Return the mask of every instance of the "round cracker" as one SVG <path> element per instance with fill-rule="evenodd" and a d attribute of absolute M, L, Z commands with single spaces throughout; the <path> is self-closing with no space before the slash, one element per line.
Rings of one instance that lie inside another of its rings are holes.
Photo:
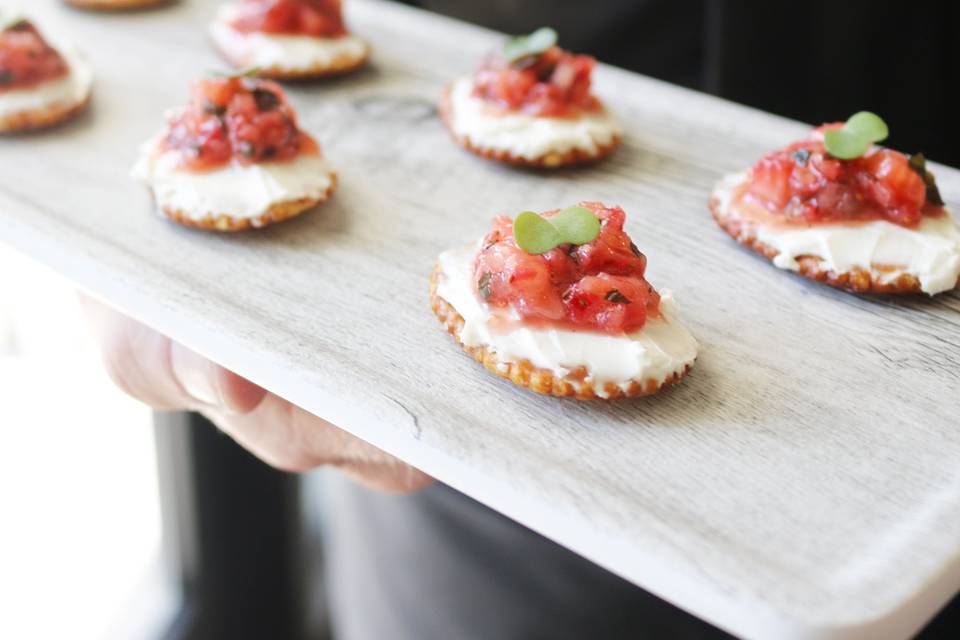
<path fill-rule="evenodd" d="M 0 116 L 0 133 L 4 134 L 31 131 L 51 127 L 71 119 L 87 108 L 90 101 L 90 93 L 83 99 L 77 102 L 67 103 L 57 103 L 41 108 L 22 111 L 6 115 Z"/>
<path fill-rule="evenodd" d="M 290 219 L 329 199 L 336 187 L 336 175 L 331 173 L 331 183 L 325 193 L 316 198 L 303 198 L 275 203 L 265 212 L 257 216 L 244 218 L 231 216 L 227 214 L 209 215 L 203 218 L 198 219 L 181 210 L 174 209 L 167 207 L 160 207 L 161 212 L 169 219 L 179 224 L 190 227 L 223 232 L 234 232 L 263 227 Z"/>
<path fill-rule="evenodd" d="M 438 264 L 430 276 L 430 294 L 431 308 L 441 323 L 463 349 L 493 374 L 507 379 L 519 386 L 540 394 L 558 397 L 568 397 L 583 401 L 590 400 L 611 400 L 652 395 L 661 389 L 677 383 L 690 371 L 690 364 L 681 372 L 675 373 L 663 381 L 654 379 L 632 380 L 625 388 L 609 382 L 599 386 L 594 381 L 588 381 L 586 369 L 581 367 L 559 378 L 552 371 L 535 366 L 526 358 L 515 362 L 504 362 L 496 352 L 484 346 L 468 346 L 461 341 L 460 334 L 464 326 L 464 319 L 457 310 L 436 292 L 441 271 Z"/>
<path fill-rule="evenodd" d="M 369 58 L 371 47 L 365 43 L 364 53 L 360 56 L 342 54 L 336 57 L 328 64 L 316 64 L 312 67 L 300 68 L 292 68 L 276 65 L 256 69 L 256 76 L 282 81 L 295 81 L 310 80 L 341 75 L 354 71 L 364 65 Z M 242 69 L 247 66 L 245 62 L 229 55 L 218 43 L 215 38 L 211 38 L 215 49 L 235 68 Z"/>
<path fill-rule="evenodd" d="M 456 142 L 473 154 L 492 160 L 511 165 L 539 169 L 552 169 L 592 163 L 608 157 L 619 145 L 622 136 L 615 136 L 607 145 L 598 145 L 596 151 L 590 152 L 579 149 L 574 149 L 563 152 L 550 152 L 534 158 L 529 158 L 518 156 L 506 150 L 499 150 L 482 147 L 473 143 L 468 136 L 458 133 L 453 126 L 453 115 L 454 109 L 450 96 L 452 84 L 444 90 L 438 107 L 438 111 L 445 126 Z"/>
<path fill-rule="evenodd" d="M 912 294 L 923 293 L 920 281 L 915 275 L 903 273 L 891 281 L 886 275 L 900 269 L 895 265 L 875 264 L 868 270 L 859 267 L 849 271 L 839 272 L 824 267 L 821 257 L 810 255 L 796 257 L 799 268 L 798 273 L 810 279 L 835 287 L 859 293 L 892 294 Z M 755 226 L 731 211 L 721 211 L 721 199 L 715 195 L 711 195 L 708 204 L 711 214 L 720 227 L 737 242 L 772 261 L 780 254 L 779 250 L 757 239 Z"/>

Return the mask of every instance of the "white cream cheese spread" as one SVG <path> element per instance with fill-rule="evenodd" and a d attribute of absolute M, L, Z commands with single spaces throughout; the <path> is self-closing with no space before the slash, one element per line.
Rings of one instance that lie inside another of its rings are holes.
<path fill-rule="evenodd" d="M 820 258 L 822 269 L 842 273 L 858 268 L 870 271 L 882 282 L 892 282 L 905 273 L 918 278 L 923 292 L 931 295 L 954 288 L 960 275 L 960 233 L 951 214 L 947 212 L 939 217 L 925 216 L 917 228 L 908 228 L 883 220 L 848 225 L 840 224 L 795 225 L 754 223 L 752 227 L 758 240 L 780 252 L 772 261 L 778 268 L 799 271 L 798 256 L 813 256 Z M 748 178 L 747 172 L 725 176 L 714 190 L 722 216 L 739 214 L 734 209 L 734 195 Z"/>
<path fill-rule="evenodd" d="M 515 362 L 525 359 L 537 367 L 549 370 L 559 378 L 582 366 L 587 370 L 586 383 L 596 383 L 598 390 L 606 383 L 612 383 L 626 390 L 632 381 L 655 380 L 660 384 L 673 375 L 682 373 L 697 357 L 698 343 L 679 321 L 676 304 L 670 292 L 666 290 L 661 291 L 661 318 L 649 318 L 641 330 L 627 336 L 615 336 L 587 331 L 575 331 L 564 329 L 523 327 L 504 333 L 491 330 L 490 321 L 492 317 L 490 309 L 476 296 L 472 264 L 481 244 L 477 243 L 445 252 L 438 257 L 440 272 L 437 291 L 465 320 L 459 338 L 465 346 L 483 346 L 495 352 L 502 362 Z"/>
<path fill-rule="evenodd" d="M 170 151 L 158 153 L 158 140 L 153 140 L 144 145 L 141 157 L 132 170 L 132 176 L 146 183 L 152 190 L 158 206 L 163 209 L 180 211 L 197 220 L 224 215 L 239 219 L 256 217 L 265 213 L 277 203 L 305 198 L 322 198 L 329 191 L 335 177 L 321 154 L 302 154 L 287 162 L 267 162 L 245 165 L 233 161 L 222 167 L 206 171 L 189 171 L 178 166 L 179 153 Z"/>
<path fill-rule="evenodd" d="M 595 155 L 600 148 L 609 145 L 622 134 L 622 129 L 614 116 L 605 107 L 595 113 L 584 114 L 574 118 L 540 117 L 522 113 L 505 112 L 472 95 L 473 83 L 472 78 L 460 78 L 450 88 L 451 127 L 456 135 L 467 138 L 472 145 L 481 149 L 508 152 L 515 156 L 529 160 L 535 160 L 552 153 L 561 154 L 576 150 Z"/>

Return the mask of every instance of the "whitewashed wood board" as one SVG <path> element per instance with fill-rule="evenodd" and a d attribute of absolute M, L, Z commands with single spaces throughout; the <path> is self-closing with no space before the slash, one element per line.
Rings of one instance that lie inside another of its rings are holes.
<path fill-rule="evenodd" d="M 432 106 L 446 81 L 471 70 L 479 57 L 498 42 L 497 34 L 407 8 L 370 0 L 348 2 L 352 25 L 377 49 L 370 69 L 346 78 L 290 87 L 291 99 L 340 174 L 341 186 L 332 202 L 302 218 L 256 233 L 226 236 L 183 229 L 154 216 L 146 192 L 126 176 L 141 141 L 159 129 L 163 109 L 184 101 L 189 77 L 223 66 L 207 44 L 204 27 L 215 6 L 198 0 L 147 13 L 96 15 L 66 10 L 51 0 L 35 8 L 81 43 L 97 71 L 93 110 L 69 125 L 37 135 L 0 139 L 0 238 L 54 267 L 82 287 L 182 342 L 672 602 L 741 636 L 802 638 L 907 637 L 960 586 L 960 296 L 899 300 L 855 297 L 779 271 L 735 245 L 711 221 L 705 205 L 713 182 L 804 132 L 802 125 L 609 67 L 598 69 L 598 89 L 627 125 L 625 144 L 611 160 L 595 167 L 547 174 L 513 170 L 472 157 L 451 144 Z M 649 258 L 651 283 L 672 289 L 704 350 L 690 378 L 661 396 L 631 402 L 582 404 L 534 396 L 484 372 L 444 334 L 428 308 L 427 278 L 437 253 L 485 233 L 491 216 L 567 205 L 586 198 L 621 204 L 629 213 L 628 229 Z M 960 172 L 937 166 L 944 196 L 955 205 L 960 199 Z"/>

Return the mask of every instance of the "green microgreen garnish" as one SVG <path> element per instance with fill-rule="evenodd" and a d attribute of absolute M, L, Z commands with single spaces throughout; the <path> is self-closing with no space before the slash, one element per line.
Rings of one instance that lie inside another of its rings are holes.
<path fill-rule="evenodd" d="M 557 44 L 558 36 L 556 31 L 548 27 L 542 27 L 527 35 L 516 36 L 507 41 L 502 50 L 502 57 L 508 62 L 513 62 L 527 57 L 540 55 Z"/>
<path fill-rule="evenodd" d="M 524 211 L 518 215 L 514 221 L 513 228 L 514 236 L 518 246 L 529 254 L 543 254 L 557 247 L 561 242 L 561 236 L 556 227 L 547 220 L 532 211 Z"/>
<path fill-rule="evenodd" d="M 532 254 L 543 254 L 562 244 L 582 245 L 593 241 L 599 233 L 601 225 L 599 220 L 590 209 L 580 206 L 572 206 L 564 209 L 553 217 L 544 218 L 534 212 L 526 211 L 519 214 L 513 222 L 513 231 L 517 245 L 526 252 Z"/>
<path fill-rule="evenodd" d="M 909 165 L 924 181 L 926 188 L 926 198 L 928 202 L 936 206 L 942 206 L 945 204 L 937 186 L 934 174 L 927 169 L 925 157 L 922 153 L 917 153 L 910 156 L 909 161 Z"/>
<path fill-rule="evenodd" d="M 618 303 L 623 304 L 629 304 L 632 302 L 617 289 L 611 289 L 606 293 L 604 297 L 606 301 Z"/>
<path fill-rule="evenodd" d="M 570 206 L 548 220 L 557 230 L 561 237 L 561 242 L 570 243 L 576 245 L 586 244 L 594 240 L 599 233 L 601 225 L 599 220 L 590 209 L 580 206 Z"/>
<path fill-rule="evenodd" d="M 824 141 L 827 151 L 835 158 L 846 160 L 854 159 L 863 155 L 871 144 L 882 141 L 888 137 L 889 131 L 885 122 L 878 116 L 871 112 L 863 111 L 855 114 L 849 118 L 843 126 L 825 131 L 824 136 Z"/>

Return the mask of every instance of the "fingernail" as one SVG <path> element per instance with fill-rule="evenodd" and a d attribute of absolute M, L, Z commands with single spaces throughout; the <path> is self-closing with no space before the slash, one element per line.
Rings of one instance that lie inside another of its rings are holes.
<path fill-rule="evenodd" d="M 171 367 L 174 375 L 185 392 L 195 400 L 203 404 L 216 406 L 222 403 L 216 386 L 214 366 L 212 362 L 190 350 L 178 344 L 172 344 L 171 349 Z"/>

